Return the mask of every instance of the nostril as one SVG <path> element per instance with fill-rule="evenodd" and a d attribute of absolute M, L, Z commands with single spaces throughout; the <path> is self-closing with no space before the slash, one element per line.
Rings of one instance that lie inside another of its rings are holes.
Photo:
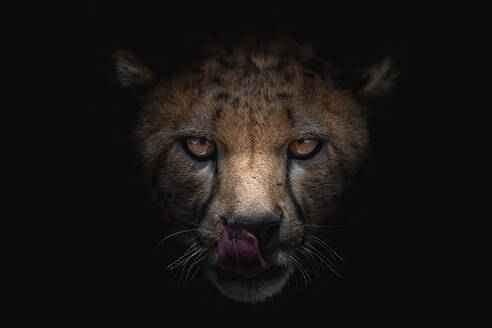
<path fill-rule="evenodd" d="M 275 216 L 268 216 L 263 218 L 263 224 L 261 234 L 262 244 L 266 245 L 264 246 L 270 245 L 276 240 L 278 239 L 279 231 L 281 220 L 279 217 Z"/>
<path fill-rule="evenodd" d="M 263 236 L 264 241 L 268 243 L 269 242 L 273 240 L 278 233 L 280 225 L 280 221 L 279 223 L 269 225 L 264 229 Z"/>

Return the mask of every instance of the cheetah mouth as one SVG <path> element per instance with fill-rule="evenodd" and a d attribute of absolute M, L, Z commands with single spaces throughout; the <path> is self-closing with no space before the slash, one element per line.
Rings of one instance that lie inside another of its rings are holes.
<path fill-rule="evenodd" d="M 271 265 L 270 261 L 265 261 L 259 247 L 258 239 L 254 235 L 242 228 L 234 228 L 227 225 L 223 227 L 218 245 L 218 256 L 219 264 L 222 270 L 238 274 L 247 278 L 256 276 L 260 273 L 269 269 Z"/>
<path fill-rule="evenodd" d="M 240 302 L 249 303 L 261 302 L 273 296 L 281 291 L 288 280 L 292 272 L 292 268 L 288 265 L 281 264 L 273 259 L 279 254 L 273 258 L 266 257 L 265 260 L 272 264 L 269 267 L 252 275 L 246 275 L 242 272 L 237 272 L 224 270 L 217 262 L 213 261 L 206 264 L 206 274 L 212 283 L 227 297 Z"/>
<path fill-rule="evenodd" d="M 288 255 L 279 248 L 260 249 L 258 240 L 255 235 L 241 227 L 233 227 L 225 225 L 222 230 L 215 254 L 209 260 L 206 271 L 211 282 L 225 295 L 238 301 L 252 303 L 261 301 L 279 292 L 287 281 L 292 271 L 289 269 Z"/>
<path fill-rule="evenodd" d="M 278 266 L 269 266 L 271 267 L 255 275 L 251 276 L 246 276 L 242 274 L 228 271 L 226 271 L 218 267 L 213 269 L 216 277 L 217 282 L 221 284 L 236 284 L 248 286 L 252 286 L 264 284 L 269 282 L 273 282 L 279 279 L 286 273 L 287 269 L 286 267 Z"/>

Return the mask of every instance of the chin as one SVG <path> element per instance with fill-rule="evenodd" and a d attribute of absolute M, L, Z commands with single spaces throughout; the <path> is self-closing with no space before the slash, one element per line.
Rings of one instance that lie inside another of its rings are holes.
<path fill-rule="evenodd" d="M 281 292 L 283 288 L 288 281 L 293 271 L 290 264 L 287 262 L 285 254 L 280 251 L 274 257 L 271 261 L 271 267 L 253 276 L 246 277 L 232 272 L 228 272 L 221 269 L 217 262 L 216 256 L 212 257 L 205 266 L 205 272 L 210 281 L 217 287 L 222 294 L 229 298 L 242 303 L 256 303 L 264 301 Z"/>

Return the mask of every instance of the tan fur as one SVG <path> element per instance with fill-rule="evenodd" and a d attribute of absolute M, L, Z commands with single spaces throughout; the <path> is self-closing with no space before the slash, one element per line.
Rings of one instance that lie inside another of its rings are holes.
<path fill-rule="evenodd" d="M 239 45 L 232 54 L 224 54 L 219 44 L 208 48 L 215 53 L 204 60 L 198 73 L 177 74 L 165 80 L 158 81 L 152 89 L 142 112 L 135 133 L 139 154 L 144 164 L 147 182 L 156 200 L 169 220 L 199 225 L 197 240 L 209 251 L 213 263 L 222 226 L 228 219 L 239 215 L 252 216 L 268 213 L 281 217 L 278 248 L 287 254 L 294 254 L 303 242 L 304 224 L 317 225 L 329 223 L 338 205 L 338 200 L 367 154 L 369 142 L 366 123 L 358 103 L 350 91 L 340 89 L 330 81 L 308 71 L 301 62 L 314 56 L 310 44 L 297 49 L 291 41 L 267 43 L 267 51 L 257 52 L 253 42 L 249 41 Z M 215 163 L 196 164 L 180 149 L 179 138 L 188 136 L 205 137 L 217 146 L 217 158 Z M 313 159 L 305 161 L 288 160 L 287 145 L 298 138 L 317 138 L 324 141 L 323 147 Z M 362 92 L 366 94 L 375 90 L 381 84 L 390 69 L 386 61 L 371 77 Z M 149 79 L 154 77 L 144 68 L 140 78 Z M 304 217 L 302 222 L 294 200 L 298 203 Z M 229 292 L 223 290 L 228 296 L 240 299 Z"/>

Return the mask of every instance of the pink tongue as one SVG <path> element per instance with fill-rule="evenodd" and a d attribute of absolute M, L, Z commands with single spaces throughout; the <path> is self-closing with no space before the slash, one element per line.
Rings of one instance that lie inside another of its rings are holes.
<path fill-rule="evenodd" d="M 270 263 L 264 261 L 259 250 L 257 238 L 246 230 L 242 228 L 236 228 L 225 225 L 222 230 L 218 246 L 218 250 L 219 264 L 223 270 L 236 273 L 246 277 L 251 277 L 264 270 L 270 267 Z"/>

